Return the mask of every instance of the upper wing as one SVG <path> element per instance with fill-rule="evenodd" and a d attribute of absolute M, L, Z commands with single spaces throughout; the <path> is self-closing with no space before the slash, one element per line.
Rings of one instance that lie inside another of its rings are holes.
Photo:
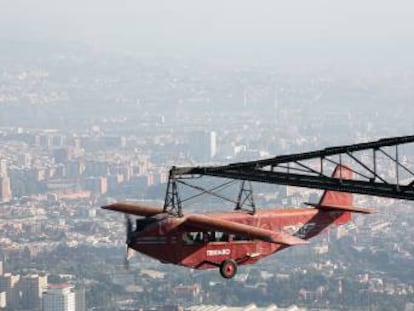
<path fill-rule="evenodd" d="M 287 245 L 293 245 L 308 244 L 308 241 L 299 238 L 279 231 L 270 230 L 248 225 L 238 223 L 222 219 L 218 219 L 204 215 L 198 215 L 195 214 L 186 216 L 182 224 L 187 224 L 209 230 L 218 230 L 233 234 L 241 234 L 268 242 Z M 151 207 L 146 206 L 136 203 L 114 203 L 101 208 L 140 216 L 154 216 L 163 212 L 163 208 Z"/>
<path fill-rule="evenodd" d="M 150 207 L 146 206 L 136 203 L 115 203 L 106 206 L 102 206 L 103 209 L 107 209 L 124 213 L 136 215 L 141 216 L 153 216 L 158 214 L 163 213 L 163 208 L 157 207 Z"/>
<path fill-rule="evenodd" d="M 268 242 L 287 245 L 295 245 L 308 244 L 309 242 L 305 240 L 299 238 L 279 231 L 270 230 L 226 220 L 220 219 L 215 218 L 204 215 L 197 215 L 193 214 L 186 217 L 185 224 L 196 226 L 204 229 L 211 230 L 218 230 L 229 233 L 234 234 L 241 234 Z"/>

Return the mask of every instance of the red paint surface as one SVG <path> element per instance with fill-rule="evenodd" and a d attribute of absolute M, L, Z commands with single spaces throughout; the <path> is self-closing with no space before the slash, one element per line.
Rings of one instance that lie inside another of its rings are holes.
<path fill-rule="evenodd" d="M 286 245 L 267 242 L 259 240 L 219 242 L 211 242 L 205 241 L 201 244 L 187 245 L 183 239 L 183 233 L 188 232 L 210 232 L 199 227 L 189 226 L 184 223 L 182 219 L 174 217 L 169 217 L 151 225 L 143 231 L 134 234 L 135 242 L 131 247 L 137 251 L 157 259 L 162 262 L 175 264 L 198 269 L 204 269 L 216 267 L 224 260 L 230 258 L 234 260 L 240 265 L 254 263 L 263 258 L 287 247 Z M 335 212 L 312 208 L 298 209 L 286 209 L 275 208 L 259 210 L 253 215 L 243 212 L 212 213 L 207 215 L 216 219 L 223 219 L 256 227 L 280 231 L 297 236 L 306 240 L 322 232 L 332 223 L 344 223 L 349 220 L 348 212 Z"/>
<path fill-rule="evenodd" d="M 254 216 L 244 211 L 238 211 L 202 214 L 188 214 L 183 217 L 175 217 L 163 214 L 161 208 L 146 207 L 138 204 L 117 203 L 103 208 L 147 217 L 154 222 L 147 225 L 140 231 L 136 231 L 131 234 L 130 248 L 166 263 L 170 263 L 198 269 L 205 269 L 218 267 L 225 259 L 232 259 L 239 265 L 252 264 L 263 258 L 286 248 L 290 245 L 296 245 L 321 233 L 330 225 L 338 225 L 348 223 L 351 219 L 351 214 L 348 210 L 352 207 L 352 194 L 330 191 L 326 191 L 315 208 L 298 208 L 288 209 L 274 208 L 257 210 Z M 228 241 L 212 241 L 207 238 L 207 234 L 213 231 L 224 231 L 233 233 Z M 339 179 L 349 179 L 353 178 L 353 172 L 347 166 L 338 166 L 332 175 Z M 184 239 L 184 234 L 202 232 L 205 237 L 200 243 L 188 244 Z M 236 234 L 245 234 L 247 238 L 243 240 L 236 240 Z M 348 207 L 344 210 L 328 208 L 331 206 Z"/>

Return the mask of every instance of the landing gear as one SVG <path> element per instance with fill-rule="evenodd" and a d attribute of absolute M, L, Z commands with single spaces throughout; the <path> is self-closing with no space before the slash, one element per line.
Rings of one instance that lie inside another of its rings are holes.
<path fill-rule="evenodd" d="M 225 259 L 220 265 L 220 273 L 223 278 L 229 279 L 234 277 L 237 272 L 237 264 L 234 260 L 230 259 Z"/>

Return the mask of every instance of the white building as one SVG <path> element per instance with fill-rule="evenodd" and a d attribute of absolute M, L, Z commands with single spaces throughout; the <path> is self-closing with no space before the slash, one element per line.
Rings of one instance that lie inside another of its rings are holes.
<path fill-rule="evenodd" d="M 0 308 L 6 308 L 7 304 L 6 299 L 6 292 L 0 292 Z"/>
<path fill-rule="evenodd" d="M 217 137 L 216 132 L 212 131 L 196 131 L 191 133 L 190 138 L 190 150 L 193 160 L 197 161 L 206 162 L 212 159 L 216 156 L 217 150 Z"/>
<path fill-rule="evenodd" d="M 43 311 L 75 311 L 75 299 L 74 286 L 70 284 L 49 284 L 46 291 L 43 295 Z"/>

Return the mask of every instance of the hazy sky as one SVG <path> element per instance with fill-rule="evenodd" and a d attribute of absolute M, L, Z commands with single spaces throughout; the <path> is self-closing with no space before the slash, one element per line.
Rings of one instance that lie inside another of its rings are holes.
<path fill-rule="evenodd" d="M 277 0 L 265 1 L 219 0 L 199 1 L 195 0 L 137 1 L 76 0 L 66 1 L 53 0 L 31 1 L 16 0 L 10 1 L 0 0 L 0 40 L 22 40 L 58 42 L 70 40 L 119 49 L 128 49 L 164 55 L 173 55 L 177 54 L 198 56 L 217 55 L 230 58 L 239 57 L 300 61 L 379 62 L 389 64 L 411 62 L 414 49 L 414 1 L 349 0 L 345 1 L 327 0 L 297 0 L 281 1 Z"/>

